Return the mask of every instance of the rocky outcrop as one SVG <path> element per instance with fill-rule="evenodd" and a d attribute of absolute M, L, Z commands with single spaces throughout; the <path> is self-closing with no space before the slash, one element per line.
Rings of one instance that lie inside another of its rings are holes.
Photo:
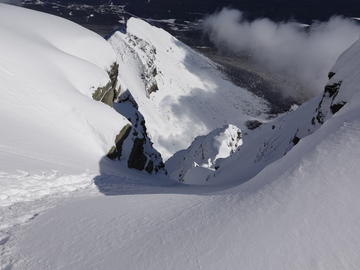
<path fill-rule="evenodd" d="M 156 173 L 161 172 L 166 173 L 165 167 L 160 154 L 153 148 L 153 144 L 148 136 L 144 117 L 142 115 L 138 110 L 138 106 L 128 90 L 120 95 L 118 99 L 113 105 L 115 110 L 127 118 L 132 124 L 124 127 L 116 138 L 115 143 L 108 155 L 109 158 L 115 160 L 122 160 L 127 163 L 128 167 L 134 169 L 147 171 L 149 173 Z"/>
<path fill-rule="evenodd" d="M 119 159 L 121 158 L 123 145 L 125 140 L 126 140 L 130 133 L 132 128 L 131 125 L 126 125 L 120 132 L 116 137 L 115 142 L 115 146 L 112 147 L 107 156 L 112 160 Z"/>
<path fill-rule="evenodd" d="M 325 88 L 323 95 L 317 108 L 316 109 L 316 116 L 313 117 L 311 121 L 313 125 L 318 124 L 322 125 L 326 120 L 329 116 L 329 112 L 331 112 L 330 116 L 338 112 L 346 103 L 345 101 L 335 101 L 336 98 L 339 93 L 342 84 L 342 80 L 337 82 L 328 84 Z M 329 76 L 331 78 L 336 75 L 336 74 L 332 72 Z"/>
<path fill-rule="evenodd" d="M 119 66 L 117 63 L 113 63 L 113 64 L 108 72 L 109 77 L 110 81 L 104 86 L 102 87 L 98 87 L 95 91 L 92 96 L 94 100 L 100 101 L 112 107 L 113 106 L 113 102 L 117 99 L 119 94 L 120 94 L 120 88 L 116 85 L 118 85 L 118 77 L 119 69 L 118 71 Z"/>
<path fill-rule="evenodd" d="M 145 87 L 146 95 L 149 97 L 151 93 L 153 93 L 159 90 L 156 78 L 159 72 L 156 63 L 156 54 L 157 56 L 156 48 L 144 40 L 140 38 L 130 34 L 128 34 L 127 39 L 128 44 L 136 51 L 139 58 L 142 64 L 142 72 L 141 77 L 144 83 Z"/>
<path fill-rule="evenodd" d="M 114 108 L 119 113 L 128 119 L 131 123 L 131 124 L 124 126 L 116 137 L 113 147 L 110 150 L 106 156 L 112 160 L 116 160 L 126 162 L 129 168 L 146 171 L 150 173 L 166 172 L 162 160 L 161 156 L 153 147 L 147 133 L 144 117 L 140 113 L 138 110 L 138 106 L 129 91 L 125 91 L 120 97 L 120 88 L 118 85 L 119 65 L 115 62 L 108 72 L 109 78 L 110 80 L 106 86 L 97 88 L 93 94 L 93 99 L 104 103 Z"/>

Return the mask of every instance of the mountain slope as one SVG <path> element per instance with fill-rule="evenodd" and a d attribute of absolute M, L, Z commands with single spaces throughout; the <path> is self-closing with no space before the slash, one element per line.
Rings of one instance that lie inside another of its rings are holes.
<path fill-rule="evenodd" d="M 264 100 L 252 94 L 245 89 L 237 87 L 227 80 L 214 63 L 197 53 L 163 30 L 155 27 L 139 19 L 132 18 L 128 20 L 126 33 L 116 32 L 109 40 L 116 53 L 119 66 L 119 79 L 123 91 L 129 90 L 139 107 L 140 113 L 144 116 L 149 135 L 153 142 L 155 147 L 162 155 L 165 160 L 178 151 L 187 148 L 197 136 L 204 135 L 227 124 L 233 124 L 242 128 L 247 120 L 257 118 L 262 119 L 266 117 L 268 106 Z"/>
<path fill-rule="evenodd" d="M 204 187 L 200 189 L 195 187 L 151 187 L 128 190 L 124 189 L 114 197 L 99 197 L 70 201 L 52 210 L 35 220 L 27 229 L 22 231 L 12 250 L 18 260 L 12 265 L 16 269 L 60 269 L 72 267 L 78 269 L 116 268 L 120 265 L 125 268 L 138 269 L 238 269 L 239 265 L 245 269 L 327 269 L 358 269 L 360 265 L 359 255 L 360 219 L 359 198 L 358 194 L 360 171 L 358 164 L 360 141 L 360 99 L 359 90 L 360 42 L 356 43 L 336 64 L 337 78 L 343 81 L 339 98 L 351 97 L 347 104 L 316 131 L 303 139 L 284 157 L 274 162 L 247 183 L 222 191 Z M 233 163 L 234 178 L 240 177 L 236 169 L 237 163 Z"/>
<path fill-rule="evenodd" d="M 151 35 L 162 31 L 135 20 L 133 32 L 146 30 L 141 40 L 130 35 L 117 34 L 123 46 L 117 53 L 122 94 L 113 105 L 117 85 L 113 79 L 115 54 L 104 40 L 82 28 L 57 18 L 0 4 L 0 33 L 4 39 L 0 44 L 0 121 L 2 128 L 0 135 L 0 268 L 11 269 L 181 269 L 282 269 L 360 269 L 360 212 L 358 191 L 360 187 L 359 149 L 360 145 L 360 40 L 340 57 L 329 76 L 330 80 L 322 95 L 301 106 L 295 111 L 250 131 L 243 126 L 241 131 L 234 126 L 216 130 L 196 139 L 187 150 L 177 153 L 179 159 L 189 157 L 212 171 L 208 182 L 214 186 L 194 186 L 169 183 L 164 176 L 126 170 L 122 163 L 110 161 L 106 156 L 129 160 L 138 135 L 145 136 L 139 146 L 151 146 L 144 120 L 150 122 L 149 134 L 156 138 L 155 120 L 167 121 L 161 130 L 167 136 L 174 134 L 180 148 L 181 134 L 189 132 L 188 141 L 198 133 L 204 132 L 232 117 L 234 112 L 243 112 L 240 122 L 260 116 L 252 110 L 246 113 L 241 105 L 237 111 L 225 104 L 234 104 L 232 89 L 225 80 L 220 80 L 210 61 L 192 53 L 194 69 L 183 68 L 176 52 L 173 61 L 182 72 L 175 76 L 173 67 L 163 59 L 152 58 L 155 47 L 149 43 L 177 41 L 167 35 Z M 164 102 L 172 96 L 162 86 L 175 84 L 174 96 L 192 98 L 191 89 L 182 78 L 200 86 L 201 80 L 205 80 L 202 91 L 209 94 L 220 81 L 230 93 L 220 89 L 213 103 L 196 104 L 205 114 L 187 114 L 196 119 L 184 127 L 175 114 L 168 114 L 177 123 L 165 119 L 161 113 L 167 111 Z M 60 202 L 56 193 L 68 193 L 81 187 L 82 191 Z M 100 102 L 93 100 L 93 92 L 110 93 L 110 99 L 100 95 Z M 225 109 L 213 112 L 216 98 Z M 261 100 L 240 92 L 252 102 L 262 104 Z M 203 123 L 206 128 L 194 131 L 195 123 Z M 125 145 L 123 133 L 133 134 Z M 176 150 L 162 146 L 164 154 Z M 177 162 L 188 170 L 190 162 Z M 236 102 L 243 105 L 243 95 Z M 46 26 L 44 32 L 38 29 L 42 25 Z M 197 183 L 206 181 L 198 177 Z M 28 222 L 27 226 L 15 226 Z M 43 213 L 48 206 L 53 208 Z M 152 76 L 155 72 L 163 75 Z M 182 45 L 173 51 L 181 50 Z"/>
<path fill-rule="evenodd" d="M 33 200 L 46 195 L 64 191 L 75 190 L 91 184 L 94 177 L 102 170 L 100 162 L 111 150 L 115 160 L 120 158 L 119 171 L 127 167 L 138 167 L 139 159 L 144 162 L 148 171 L 157 170 L 162 163 L 161 157 L 152 147 L 146 134 L 138 134 L 127 119 L 111 107 L 118 91 L 116 56 L 108 42 L 96 34 L 69 21 L 50 15 L 0 3 L 0 121 L 1 125 L 0 140 L 0 205 L 10 205 L 16 202 Z M 145 145 L 140 142 L 146 141 Z"/>
<path fill-rule="evenodd" d="M 115 60 L 115 56 L 110 46 L 97 35 L 68 21 L 59 18 L 36 12 L 1 4 L 0 9 L 0 25 L 2 41 L 0 45 L 0 58 L 1 98 L 0 115 L 2 126 L 2 131 L 0 135 L 2 153 L 8 153 L 6 158 L 1 154 L 2 159 L 16 159 L 18 155 L 28 157 L 32 160 L 39 160 L 37 168 L 43 167 L 42 160 L 54 163 L 63 164 L 70 167 L 82 166 L 95 157 L 99 158 L 109 150 L 116 134 L 128 121 L 116 113 L 109 107 L 92 99 L 92 94 L 96 88 L 107 84 L 110 79 L 106 71 Z M 1 169 L 13 168 L 20 169 L 19 164 L 3 161 L 1 163 Z M 25 164 L 21 164 L 26 170 Z"/>

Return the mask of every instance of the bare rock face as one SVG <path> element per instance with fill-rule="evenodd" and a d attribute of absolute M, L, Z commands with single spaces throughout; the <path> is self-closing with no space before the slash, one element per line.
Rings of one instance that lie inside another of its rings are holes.
<path fill-rule="evenodd" d="M 132 128 L 131 125 L 125 125 L 127 126 L 123 127 L 119 134 L 116 137 L 115 142 L 115 146 L 112 147 L 107 156 L 112 160 L 119 159 L 121 158 L 123 145 L 125 140 L 126 140 L 130 133 Z"/>
<path fill-rule="evenodd" d="M 312 123 L 313 125 L 317 124 L 317 123 L 321 125 L 325 122 L 327 118 L 336 113 L 348 102 L 335 100 L 338 95 L 342 84 L 342 80 L 337 82 L 326 85 L 323 95 L 319 104 L 317 108 L 316 109 L 316 116 L 312 119 Z M 331 78 L 337 74 L 331 72 L 331 76 L 329 75 L 330 79 Z M 331 115 L 328 114 L 331 112 Z"/>
<path fill-rule="evenodd" d="M 129 168 L 136 169 L 141 171 L 144 170 L 150 173 L 157 173 L 159 172 L 166 173 L 161 155 L 153 148 L 153 144 L 148 136 L 144 117 L 141 114 L 138 110 L 138 106 L 128 90 L 120 95 L 117 101 L 113 105 L 115 110 L 127 118 L 131 123 L 131 125 L 125 126 L 120 132 L 115 141 L 115 144 L 108 154 L 108 157 L 113 160 L 121 160 L 127 163 Z"/>
<path fill-rule="evenodd" d="M 118 77 L 119 69 L 118 71 L 119 66 L 117 63 L 113 63 L 113 64 L 108 72 L 109 77 L 110 81 L 104 86 L 96 89 L 92 96 L 94 100 L 100 101 L 112 107 L 114 102 L 117 98 L 120 93 L 120 88 L 116 85 L 118 85 Z"/>
<path fill-rule="evenodd" d="M 159 72 L 155 62 L 157 52 L 155 47 L 144 40 L 140 38 L 130 34 L 128 34 L 127 39 L 128 44 L 134 49 L 136 50 L 137 54 L 142 65 L 142 72 L 141 77 L 144 83 L 145 87 L 146 95 L 149 97 L 151 93 L 153 93 L 159 90 L 156 78 Z"/>
<path fill-rule="evenodd" d="M 107 155 L 108 158 L 115 160 L 126 162 L 129 168 L 136 169 L 141 171 L 144 170 L 150 173 L 166 172 L 163 164 L 161 155 L 153 148 L 151 140 L 148 136 L 144 118 L 138 110 L 138 106 L 128 90 L 121 94 L 118 85 L 119 65 L 115 62 L 108 72 L 110 81 L 106 86 L 97 88 L 93 95 L 93 99 L 104 103 L 114 108 L 119 113 L 126 117 L 130 122 L 132 123 L 123 127 L 115 139 L 114 145 L 110 150 Z"/>

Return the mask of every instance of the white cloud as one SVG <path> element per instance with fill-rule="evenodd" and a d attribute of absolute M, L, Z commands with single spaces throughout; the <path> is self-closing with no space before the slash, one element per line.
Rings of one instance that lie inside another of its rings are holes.
<path fill-rule="evenodd" d="M 333 65 L 340 54 L 359 38 L 360 27 L 350 20 L 342 17 L 333 17 L 329 21 L 320 23 L 315 23 L 307 29 L 302 26 L 298 23 L 292 22 L 277 23 L 265 18 L 252 21 L 246 21 L 240 11 L 226 8 L 221 11 L 206 18 L 203 25 L 204 29 L 209 36 L 211 40 L 218 48 L 230 50 L 236 53 L 251 55 L 252 59 L 266 68 L 270 71 L 279 75 L 285 76 L 290 80 L 296 81 L 301 87 L 302 91 L 284 87 L 283 94 L 297 99 L 302 101 L 322 91 L 327 79 L 327 75 Z"/>

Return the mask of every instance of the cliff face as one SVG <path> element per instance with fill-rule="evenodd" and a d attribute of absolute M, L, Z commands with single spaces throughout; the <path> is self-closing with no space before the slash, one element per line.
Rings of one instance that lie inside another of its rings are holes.
<path fill-rule="evenodd" d="M 109 81 L 105 86 L 97 88 L 92 95 L 92 98 L 97 101 L 100 101 L 110 106 L 111 107 L 113 107 L 113 102 L 117 99 L 119 95 L 121 90 L 118 84 L 118 80 L 119 66 L 115 61 L 111 66 L 109 70 L 107 72 L 109 76 Z"/>
<path fill-rule="evenodd" d="M 128 90 L 121 94 L 114 104 L 114 109 L 129 120 L 132 124 L 123 128 L 117 137 L 114 146 L 109 153 L 108 157 L 114 160 L 124 160 L 123 155 L 127 156 L 127 163 L 129 168 L 140 170 L 144 170 L 149 173 L 157 173 L 159 172 L 166 173 L 160 153 L 154 149 L 153 144 L 148 136 L 145 119 L 139 111 L 138 106 Z"/>
<path fill-rule="evenodd" d="M 92 95 L 93 99 L 101 102 L 115 109 L 120 114 L 128 119 L 131 123 L 121 128 L 120 132 L 116 136 L 114 145 L 113 145 L 106 156 L 112 160 L 117 160 L 127 163 L 128 168 L 132 169 L 143 170 L 151 174 L 152 173 L 165 172 L 161 155 L 153 148 L 151 140 L 148 136 L 144 118 L 138 110 L 138 106 L 129 91 L 122 93 L 118 82 L 119 70 L 119 66 L 115 61 L 111 66 L 108 72 L 109 78 L 109 82 L 103 87 L 98 87 Z"/>

